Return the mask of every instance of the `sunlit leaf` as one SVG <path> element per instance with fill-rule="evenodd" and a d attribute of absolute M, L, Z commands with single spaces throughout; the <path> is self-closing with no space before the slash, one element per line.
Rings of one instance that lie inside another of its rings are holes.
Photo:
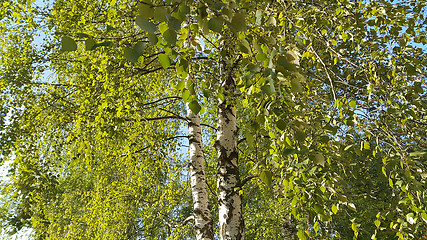
<path fill-rule="evenodd" d="M 167 69 L 171 64 L 170 58 L 167 55 L 163 54 L 159 54 L 158 56 L 159 62 L 160 60 L 161 66 L 165 69 Z"/>
<path fill-rule="evenodd" d="M 316 153 L 314 156 L 314 162 L 317 164 L 322 166 L 323 168 L 325 165 L 325 159 L 323 155 L 319 153 Z"/>
<path fill-rule="evenodd" d="M 263 171 L 262 170 L 260 177 L 263 182 L 268 186 L 270 186 L 272 183 L 272 176 L 273 176 L 272 172 L 271 172 L 267 170 Z"/>
<path fill-rule="evenodd" d="M 334 204 L 333 204 L 331 209 L 334 214 L 337 214 L 338 210 L 337 206 Z"/>

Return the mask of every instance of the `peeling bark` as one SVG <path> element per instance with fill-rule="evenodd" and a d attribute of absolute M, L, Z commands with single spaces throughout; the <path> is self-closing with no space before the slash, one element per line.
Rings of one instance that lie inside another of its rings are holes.
<path fill-rule="evenodd" d="M 244 223 L 242 211 L 242 201 L 239 192 L 239 187 L 241 183 L 238 164 L 237 137 L 236 112 L 233 101 L 235 90 L 235 83 L 231 73 L 225 80 L 222 85 L 224 92 L 224 100 L 219 105 L 218 125 L 217 140 L 215 144 L 218 156 L 217 177 L 218 198 L 219 206 L 219 218 L 220 240 L 238 240 L 245 239 L 244 228 Z"/>

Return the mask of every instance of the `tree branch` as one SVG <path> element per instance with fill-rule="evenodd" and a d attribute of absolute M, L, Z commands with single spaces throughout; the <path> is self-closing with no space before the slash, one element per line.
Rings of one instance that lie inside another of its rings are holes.
<path fill-rule="evenodd" d="M 192 220 L 194 220 L 194 216 L 192 215 L 190 216 L 185 219 L 179 224 L 174 224 L 174 225 L 168 222 L 163 218 L 162 219 L 166 225 L 170 228 L 177 228 L 185 225 Z"/>
<path fill-rule="evenodd" d="M 217 131 L 217 128 L 214 127 L 208 124 L 201 123 L 200 125 L 208 127 L 216 131 Z"/>
<path fill-rule="evenodd" d="M 165 100 L 172 99 L 182 99 L 182 97 L 176 96 L 170 96 L 172 97 L 167 97 L 156 100 L 155 101 L 142 104 L 142 106 L 145 106 L 154 104 Z"/>
<path fill-rule="evenodd" d="M 254 178 L 256 178 L 260 176 L 261 175 L 253 175 L 248 177 L 247 177 L 242 180 L 240 186 L 241 187 L 243 187 L 246 183 Z"/>

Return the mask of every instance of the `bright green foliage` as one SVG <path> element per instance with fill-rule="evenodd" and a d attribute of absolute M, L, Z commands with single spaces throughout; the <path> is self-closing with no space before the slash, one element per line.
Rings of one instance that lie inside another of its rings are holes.
<path fill-rule="evenodd" d="M 3 192 L 14 210 L 2 215 L 12 227 L 32 226 L 37 238 L 135 239 L 140 236 L 149 239 L 182 239 L 192 234 L 192 226 L 179 224 L 191 214 L 191 196 L 185 169 L 186 161 L 179 155 L 181 142 L 175 136 L 181 136 L 184 102 L 188 102 L 191 110 L 201 115 L 204 123 L 215 125 L 218 99 L 222 99 L 220 63 L 233 70 L 238 91 L 235 96 L 240 138 L 240 173 L 247 183 L 238 189 L 243 195 L 248 239 L 271 239 L 289 232 L 301 239 L 330 239 L 332 235 L 342 239 L 418 239 L 427 225 L 426 107 L 425 2 L 357 1 L 142 1 L 55 1 L 40 8 L 29 2 L 25 5 L 10 0 L 2 2 L 0 26 L 1 43 L 0 54 L 0 141 L 2 158 L 13 160 L 10 183 Z M 208 186 L 215 186 L 213 132 L 205 130 Z M 185 83 L 190 61 L 194 82 Z M 216 203 L 212 201 L 212 212 L 215 218 Z M 223 45 L 232 46 L 227 52 Z M 216 191 L 211 189 L 213 200 Z"/>

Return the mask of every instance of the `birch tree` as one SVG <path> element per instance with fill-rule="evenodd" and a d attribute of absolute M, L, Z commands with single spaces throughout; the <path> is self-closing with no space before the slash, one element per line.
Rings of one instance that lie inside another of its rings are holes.
<path fill-rule="evenodd" d="M 12 186 L 17 189 L 17 210 L 22 209 L 23 215 L 11 214 L 17 227 L 31 223 L 40 238 L 54 238 L 58 232 L 52 227 L 57 219 L 49 213 L 64 195 L 55 190 L 60 182 L 75 170 L 61 159 L 77 159 L 78 169 L 82 168 L 94 177 L 95 186 L 89 186 L 86 192 L 100 196 L 80 201 L 93 208 L 76 207 L 74 211 L 100 222 L 90 223 L 87 218 L 79 218 L 85 225 L 80 229 L 73 218 L 60 224 L 66 237 L 114 238 L 118 236 L 156 238 L 184 238 L 194 233 L 187 220 L 194 218 L 195 235 L 199 239 L 243 239 L 247 236 L 270 238 L 275 236 L 245 229 L 244 215 L 251 220 L 246 226 L 267 227 L 287 239 L 308 239 L 316 236 L 327 239 L 332 237 L 381 239 L 393 236 L 402 240 L 421 237 L 427 221 L 425 178 L 425 53 L 424 1 L 392 3 L 388 1 L 363 2 L 345 1 L 141 1 L 73 2 L 55 1 L 43 9 L 6 0 L 2 11 L 3 55 L 1 65 L 3 120 L 1 136 L 3 156 L 15 156 Z M 188 124 L 190 187 L 185 180 L 184 161 L 177 156 L 182 123 Z M 212 165 L 203 154 L 211 151 L 216 148 L 216 193 L 208 188 L 213 177 L 204 167 Z M 271 208 L 278 209 L 270 219 L 285 219 L 277 228 L 254 217 Z M 123 206 L 130 211 L 143 208 L 141 213 L 133 212 L 131 218 L 117 217 L 118 208 L 107 209 L 102 206 Z M 48 38 L 39 49 L 33 42 L 32 33 L 41 27 Z M 203 145 L 201 125 L 216 130 L 216 139 Z M 48 65 L 57 78 L 54 82 L 41 82 L 37 75 L 45 70 Z M 115 185 L 126 186 L 137 191 L 121 190 Z M 362 212 L 366 203 L 374 213 Z M 392 201 L 383 194 L 393 194 L 397 201 Z M 190 204 L 184 194 L 193 195 Z M 57 143 L 47 147 L 46 142 Z M 265 201 L 262 205 L 253 199 Z"/>

